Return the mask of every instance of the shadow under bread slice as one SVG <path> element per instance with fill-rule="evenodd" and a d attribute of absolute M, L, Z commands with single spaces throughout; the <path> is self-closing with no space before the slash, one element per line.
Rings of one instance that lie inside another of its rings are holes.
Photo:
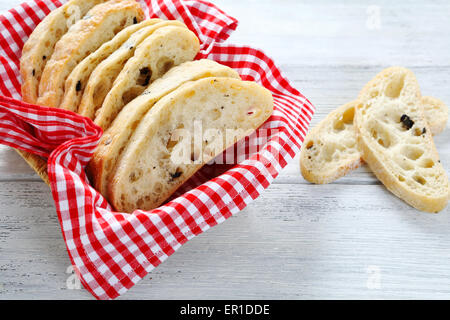
<path fill-rule="evenodd" d="M 137 209 L 150 210 L 160 205 L 200 168 L 228 147 L 252 132 L 265 122 L 273 112 L 273 100 L 271 92 L 256 83 L 232 78 L 218 78 L 212 77 L 186 83 L 162 98 L 149 110 L 138 126 L 118 162 L 116 169 L 108 186 L 108 198 L 117 211 L 131 212 Z M 202 133 L 201 137 L 193 136 L 198 130 Z M 200 146 L 194 142 L 200 137 Z"/>
<path fill-rule="evenodd" d="M 357 99 L 361 102 L 355 109 L 355 127 L 357 131 L 357 142 L 364 160 L 380 181 L 395 195 L 417 209 L 429 212 L 439 212 L 447 205 L 449 193 L 448 177 L 440 161 L 431 133 L 430 127 L 426 120 L 424 109 L 420 100 L 421 96 L 419 86 L 414 75 L 410 70 L 399 67 L 392 67 L 382 71 L 364 87 Z"/>
<path fill-rule="evenodd" d="M 105 42 L 111 39 L 124 28 L 144 19 L 144 14 L 139 4 L 133 0 L 111 0 L 94 7 L 80 20 L 70 27 L 67 33 L 56 43 L 54 52 L 44 69 L 39 86 L 39 93 L 38 104 L 53 107 L 58 107 L 64 94 L 64 84 L 66 79 L 79 62 L 102 45 Z"/>
<path fill-rule="evenodd" d="M 121 46 L 124 42 L 128 40 L 131 35 L 142 28 L 155 24 L 162 21 L 161 19 L 149 19 L 127 27 L 114 36 L 114 38 L 109 41 L 102 44 L 100 48 L 99 48 L 84 59 L 74 68 L 65 82 L 64 89 L 64 96 L 60 105 L 60 108 L 76 112 L 78 111 L 78 107 L 80 103 L 83 92 L 90 75 L 96 67 L 99 64 L 108 57 Z"/>
<path fill-rule="evenodd" d="M 94 122 L 104 130 L 106 130 L 125 104 L 132 100 L 143 92 L 150 83 L 164 75 L 169 69 L 182 63 L 188 61 L 192 61 L 199 51 L 199 41 L 195 34 L 186 28 L 171 26 L 166 26 L 155 31 L 141 43 L 137 47 L 133 57 L 128 60 L 114 82 L 112 88 L 107 94 L 100 108 L 98 109 Z"/>
<path fill-rule="evenodd" d="M 175 21 L 164 21 L 142 28 L 131 35 L 128 40 L 109 56 L 99 64 L 98 64 L 89 77 L 84 89 L 78 109 L 78 113 L 91 119 L 94 119 L 96 110 L 101 107 L 104 99 L 111 88 L 115 79 L 123 68 L 125 64 L 133 55 L 138 45 L 155 31 L 162 27 L 172 25 L 187 28 L 183 23 L 173 20 Z"/>
<path fill-rule="evenodd" d="M 340 107 L 333 111 L 317 125 L 308 132 L 301 149 L 300 158 L 300 166 L 302 175 L 307 181 L 318 184 L 324 184 L 332 182 L 360 166 L 363 162 L 356 140 L 356 134 L 354 126 L 354 116 L 355 108 L 358 104 L 357 99 Z M 429 125 L 432 134 L 440 133 L 445 127 L 448 116 L 448 109 L 446 105 L 438 99 L 431 97 L 422 97 L 420 101 L 424 108 L 425 116 Z"/>
<path fill-rule="evenodd" d="M 114 169 L 117 161 L 139 123 L 144 116 L 154 105 L 157 101 L 177 88 L 186 82 L 208 77 L 226 77 L 240 79 L 238 74 L 235 70 L 211 60 L 203 59 L 201 60 L 186 62 L 169 70 L 164 76 L 156 80 L 146 88 L 144 92 L 126 105 L 117 116 L 110 127 L 106 130 L 101 138 L 92 158 L 87 168 L 93 184 L 96 189 L 101 193 L 106 196 L 106 188 L 109 183 L 109 178 L 111 173 Z"/>
<path fill-rule="evenodd" d="M 84 16 L 86 12 L 94 6 L 105 0 L 72 0 L 49 13 L 36 27 L 30 35 L 23 47 L 20 62 L 20 71 L 22 79 L 22 84 L 21 89 L 23 102 L 36 103 L 38 96 L 39 82 L 46 63 L 53 53 L 56 42 L 66 33 L 70 26 Z"/>

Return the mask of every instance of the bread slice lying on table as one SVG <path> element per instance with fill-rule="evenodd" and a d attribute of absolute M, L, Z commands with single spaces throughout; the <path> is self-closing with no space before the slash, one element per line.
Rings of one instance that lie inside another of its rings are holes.
<path fill-rule="evenodd" d="M 136 22 L 140 22 L 144 18 L 144 14 L 139 4 L 133 0 L 110 0 L 110 1 L 97 5 L 90 10 L 83 18 L 70 27 L 67 33 L 56 43 L 54 51 L 50 59 L 44 68 L 39 86 L 39 97 L 36 103 L 51 107 L 58 107 L 64 94 L 64 84 L 66 79 L 79 62 L 99 47 L 105 42 L 111 39 L 120 31 L 124 28 Z"/>
<path fill-rule="evenodd" d="M 66 80 L 64 86 L 64 95 L 61 103 L 59 107 L 63 109 L 70 110 L 74 112 L 78 112 L 78 107 L 80 103 L 83 92 L 90 75 L 97 66 L 99 64 L 107 58 L 115 51 L 119 49 L 123 43 L 129 39 L 132 34 L 143 28 L 157 23 L 163 21 L 160 19 L 149 19 L 127 27 L 114 36 L 114 38 L 109 41 L 104 43 L 95 51 L 81 61 L 72 71 Z"/>
<path fill-rule="evenodd" d="M 23 47 L 20 62 L 20 69 L 22 80 L 21 92 L 23 101 L 31 103 L 37 103 L 39 83 L 42 73 L 47 62 L 53 54 L 55 45 L 60 38 L 66 33 L 70 26 L 83 17 L 89 9 L 105 0 L 72 0 L 49 13 L 38 25 L 33 31 Z"/>
<path fill-rule="evenodd" d="M 233 138 L 240 139 L 257 129 L 273 112 L 273 100 L 270 92 L 256 83 L 230 78 L 218 78 L 212 77 L 186 83 L 162 98 L 149 110 L 136 129 L 119 160 L 108 188 L 108 198 L 116 210 L 131 212 L 136 209 L 150 210 L 160 205 L 179 187 L 207 162 L 235 143 L 235 139 L 225 139 L 228 135 L 226 131 L 236 129 L 233 133 Z M 200 145 L 193 143 L 194 131 L 199 129 L 199 121 L 201 125 L 202 137 L 209 136 L 201 140 Z M 214 134 L 208 134 L 207 130 L 214 131 Z"/>
<path fill-rule="evenodd" d="M 312 183 L 323 184 L 329 183 L 347 174 L 361 165 L 361 155 L 357 147 L 356 140 L 356 135 L 353 123 L 354 111 L 359 101 L 352 101 L 340 107 L 333 111 L 314 128 L 310 129 L 303 143 L 300 154 L 300 166 L 301 172 L 304 178 Z"/>
<path fill-rule="evenodd" d="M 128 60 L 114 82 L 112 88 L 107 94 L 100 108 L 97 112 L 94 122 L 103 129 L 107 129 L 111 123 L 123 107 L 126 104 L 142 93 L 151 82 L 165 74 L 169 69 L 182 63 L 188 61 L 192 61 L 199 51 L 199 40 L 193 32 L 186 28 L 174 26 L 166 26 L 155 31 L 141 43 L 137 47 L 133 57 Z"/>
<path fill-rule="evenodd" d="M 381 182 L 394 194 L 415 208 L 429 212 L 439 212 L 447 205 L 449 194 L 448 178 L 440 160 L 432 138 L 430 126 L 427 122 L 422 104 L 419 86 L 413 73 L 407 69 L 399 67 L 393 67 L 384 70 L 365 86 L 358 97 L 359 103 L 355 110 L 355 124 L 358 146 L 362 153 L 363 159 Z"/>
<path fill-rule="evenodd" d="M 308 132 L 303 144 L 300 155 L 300 166 L 302 175 L 307 181 L 318 184 L 324 184 L 329 183 L 345 175 L 360 166 L 363 162 L 361 155 L 356 142 L 356 134 L 353 122 L 355 108 L 358 104 L 357 99 L 340 107 L 332 112 L 318 124 Z M 437 134 L 443 131 L 446 125 L 448 117 L 448 108 L 443 102 L 436 98 L 424 96 L 420 100 L 424 108 L 425 115 L 432 134 Z"/>
<path fill-rule="evenodd" d="M 143 28 L 132 34 L 125 43 L 97 66 L 91 74 L 85 87 L 78 109 L 78 113 L 91 119 L 94 119 L 96 111 L 100 108 L 105 98 L 112 86 L 115 80 L 128 60 L 133 56 L 138 45 L 158 29 L 165 26 L 174 25 L 181 27 L 186 27 L 184 24 L 178 21 L 163 21 Z"/>
<path fill-rule="evenodd" d="M 186 62 L 170 70 L 162 77 L 156 80 L 146 88 L 144 92 L 125 106 L 121 111 L 108 129 L 103 134 L 88 166 L 88 171 L 91 177 L 91 181 L 96 189 L 106 196 L 106 188 L 109 183 L 110 172 L 114 170 L 117 161 L 136 128 L 143 117 L 157 101 L 177 88 L 184 83 L 208 77 L 226 77 L 240 79 L 238 73 L 230 68 L 211 60 L 203 59 L 194 61 Z"/>

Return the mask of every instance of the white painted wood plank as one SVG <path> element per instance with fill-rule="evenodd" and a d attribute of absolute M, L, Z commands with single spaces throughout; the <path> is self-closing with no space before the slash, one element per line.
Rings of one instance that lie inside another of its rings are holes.
<path fill-rule="evenodd" d="M 449 41 L 440 37 L 449 31 L 448 14 L 450 10 L 450 3 L 444 0 L 434 1 L 390 1 L 386 0 L 370 1 L 335 1 L 257 0 L 248 1 L 234 0 L 220 0 L 214 2 L 240 20 L 239 30 L 231 36 L 230 41 L 235 43 L 250 44 L 264 49 L 280 63 L 287 64 L 324 65 L 334 66 L 338 65 L 448 65 Z M 367 23 L 370 18 L 367 9 L 376 6 L 380 11 L 380 29 L 367 28 Z"/>

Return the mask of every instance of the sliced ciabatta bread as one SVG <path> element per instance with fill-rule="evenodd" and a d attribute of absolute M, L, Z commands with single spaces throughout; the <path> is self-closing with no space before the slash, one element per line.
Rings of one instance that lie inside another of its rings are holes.
<path fill-rule="evenodd" d="M 108 190 L 109 199 L 117 210 L 131 212 L 136 209 L 153 209 L 162 203 L 204 164 L 228 147 L 260 126 L 273 112 L 273 99 L 269 91 L 255 83 L 229 78 L 205 78 L 184 84 L 158 101 L 147 113 L 137 128 L 119 160 Z M 230 130 L 233 130 L 230 140 Z"/>
<path fill-rule="evenodd" d="M 82 96 L 78 109 L 78 113 L 89 118 L 94 119 L 96 110 L 100 108 L 107 94 L 111 88 L 115 80 L 125 64 L 133 55 L 138 45 L 158 29 L 165 26 L 174 25 L 181 27 L 186 27 L 184 24 L 175 20 L 173 21 L 163 21 L 150 26 L 145 27 L 133 33 L 125 43 L 97 66 L 90 75 L 84 90 Z"/>
<path fill-rule="evenodd" d="M 65 4 L 49 13 L 38 25 L 33 31 L 23 47 L 20 62 L 20 69 L 22 80 L 22 99 L 27 102 L 32 103 L 37 103 L 39 83 L 42 73 L 47 62 L 53 54 L 54 48 L 57 42 L 67 31 L 71 25 L 83 17 L 87 11 L 105 0 L 70 0 Z"/>
<path fill-rule="evenodd" d="M 136 22 L 140 22 L 144 17 L 144 12 L 138 3 L 133 0 L 110 0 L 110 1 L 94 6 L 83 18 L 70 27 L 67 33 L 56 43 L 54 51 L 50 59 L 44 68 L 39 86 L 39 97 L 36 103 L 47 106 L 54 107 L 59 106 L 64 93 L 64 84 L 66 79 L 77 64 L 103 44 L 111 39 L 120 31 L 124 28 Z"/>
<path fill-rule="evenodd" d="M 448 179 L 434 144 L 430 128 L 426 120 L 423 107 L 420 101 L 421 97 L 419 86 L 413 73 L 407 69 L 399 67 L 393 67 L 384 70 L 365 86 L 358 97 L 359 103 L 355 110 L 355 126 L 357 133 L 357 142 L 364 160 L 380 181 L 394 194 L 415 208 L 429 212 L 439 212 L 447 205 L 449 194 Z"/>
<path fill-rule="evenodd" d="M 126 105 L 118 115 L 112 124 L 104 133 L 101 138 L 88 167 L 92 182 L 95 188 L 106 196 L 106 188 L 109 183 L 109 177 L 111 172 L 115 169 L 116 161 L 120 156 L 135 129 L 143 117 L 154 104 L 164 96 L 171 92 L 184 83 L 208 77 L 226 77 L 239 79 L 238 73 L 230 68 L 211 60 L 204 59 L 194 61 L 186 62 L 168 71 L 163 77 L 156 80 L 139 96 Z"/>
<path fill-rule="evenodd" d="M 60 108 L 77 112 L 79 103 L 80 103 L 83 92 L 89 78 L 92 72 L 96 67 L 99 64 L 108 57 L 121 46 L 124 42 L 128 40 L 133 33 L 143 28 L 157 23 L 163 21 L 160 19 L 149 19 L 127 27 L 114 36 L 114 38 L 103 44 L 94 52 L 81 61 L 72 71 L 66 80 L 64 86 L 64 95 L 61 103 L 59 107 Z"/>
<path fill-rule="evenodd" d="M 193 32 L 186 28 L 173 26 L 167 26 L 158 29 L 137 46 L 134 56 L 128 60 L 114 82 L 112 87 L 106 96 L 100 108 L 98 109 L 94 122 L 103 129 L 106 130 L 123 107 L 125 105 L 142 93 L 151 82 L 165 74 L 169 69 L 184 62 L 193 60 L 199 51 L 199 41 L 197 37 Z"/>
<path fill-rule="evenodd" d="M 303 144 L 300 155 L 300 166 L 302 175 L 307 181 L 318 184 L 322 184 L 329 183 L 345 175 L 352 170 L 360 166 L 363 161 L 356 142 L 356 134 L 353 123 L 354 109 L 359 101 L 353 101 L 338 108 L 332 112 L 318 124 L 308 132 Z M 421 100 L 425 113 L 426 118 L 431 130 L 432 134 L 436 134 L 442 131 L 445 127 L 448 116 L 448 108 L 443 102 L 436 98 L 423 96 Z"/>

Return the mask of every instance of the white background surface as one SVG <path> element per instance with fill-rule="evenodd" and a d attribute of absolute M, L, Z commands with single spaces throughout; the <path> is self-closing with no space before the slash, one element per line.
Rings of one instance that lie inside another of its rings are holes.
<path fill-rule="evenodd" d="M 128 292 L 121 299 L 234 299 L 423 298 L 450 298 L 450 208 L 436 215 L 418 212 L 390 194 L 365 167 L 331 184 L 319 186 L 309 184 L 302 179 L 296 158 L 260 197 L 240 214 L 192 240 Z M 433 95 L 450 104 L 450 26 L 449 22 L 450 6 L 449 1 L 339 1 L 268 1 L 221 0 L 214 2 L 227 12 L 239 19 L 240 25 L 228 42 L 250 45 L 264 49 L 274 59 L 291 81 L 317 108 L 313 125 L 334 108 L 355 98 L 362 86 L 383 68 L 393 65 L 407 66 L 415 72 L 424 95 Z M 0 299 L 34 298 L 65 299 L 93 299 L 87 291 L 68 285 L 70 263 L 63 240 L 49 189 L 14 151 L 0 145 Z M 446 131 L 435 140 L 445 169 L 450 170 L 450 130 Z M 0 10 L 7 10 L 22 1 L 0 0 Z M 380 14 L 380 25 L 373 14 L 378 9 Z"/>

